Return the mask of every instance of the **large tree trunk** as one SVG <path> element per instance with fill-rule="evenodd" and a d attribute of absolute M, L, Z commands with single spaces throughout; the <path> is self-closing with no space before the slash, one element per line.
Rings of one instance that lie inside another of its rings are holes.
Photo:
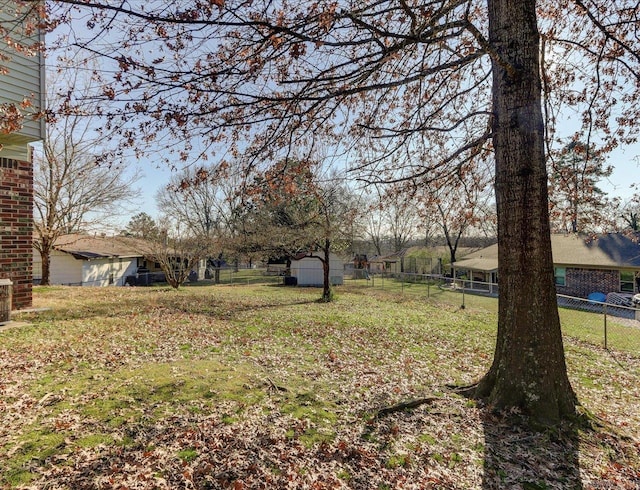
<path fill-rule="evenodd" d="M 41 252 L 41 258 L 42 268 L 41 273 L 42 275 L 40 285 L 46 286 L 50 284 L 50 252 L 45 252 L 47 253 Z"/>
<path fill-rule="evenodd" d="M 45 237 L 40 237 L 39 250 L 40 255 L 41 259 L 41 280 L 40 285 L 46 286 L 50 285 L 50 269 L 52 241 Z"/>
<path fill-rule="evenodd" d="M 489 42 L 496 50 L 492 57 L 493 69 L 494 140 L 496 165 L 496 195 L 498 219 L 500 296 L 497 343 L 493 365 L 478 385 L 476 395 L 486 399 L 494 408 L 517 407 L 538 421 L 552 423 L 575 415 L 576 399 L 567 375 L 554 285 L 548 210 L 547 179 L 543 140 L 544 126 L 541 109 L 541 89 L 539 69 L 539 36 L 536 19 L 536 0 L 489 0 Z"/>
<path fill-rule="evenodd" d="M 329 240 L 325 238 L 325 243 L 323 249 L 324 255 L 324 259 L 322 260 L 323 272 L 323 287 L 322 302 L 331 302 L 332 298 L 331 286 L 330 279 L 330 256 L 331 244 Z"/>

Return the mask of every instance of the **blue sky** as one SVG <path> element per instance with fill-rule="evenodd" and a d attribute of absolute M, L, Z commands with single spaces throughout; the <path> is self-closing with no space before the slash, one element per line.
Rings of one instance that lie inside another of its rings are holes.
<path fill-rule="evenodd" d="M 614 171 L 608 182 L 602 181 L 602 188 L 612 196 L 619 196 L 624 199 L 630 197 L 633 192 L 631 186 L 640 184 L 640 143 L 626 148 L 621 148 L 616 150 L 608 157 L 607 162 L 614 166 Z"/>
<path fill-rule="evenodd" d="M 632 184 L 640 185 L 640 143 L 632 146 L 617 149 L 608 156 L 607 162 L 615 167 L 611 178 L 601 182 L 601 186 L 611 197 L 619 196 L 624 200 L 630 198 L 633 193 Z M 127 223 L 130 217 L 144 211 L 155 219 L 159 217 L 160 213 L 155 204 L 155 196 L 158 190 L 166 185 L 174 172 L 162 164 L 157 164 L 151 161 L 139 161 L 138 165 L 145 175 L 137 185 L 141 190 L 141 196 L 136 206 L 131 210 L 131 215 L 122 218 L 123 227 Z"/>

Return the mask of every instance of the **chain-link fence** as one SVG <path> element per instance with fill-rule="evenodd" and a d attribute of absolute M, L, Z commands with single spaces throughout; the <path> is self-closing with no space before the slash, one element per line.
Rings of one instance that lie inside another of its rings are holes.
<path fill-rule="evenodd" d="M 562 328 L 564 335 L 606 347 L 640 354 L 640 305 L 618 304 L 596 301 L 580 298 L 558 295 L 558 304 Z M 346 276 L 345 283 L 355 287 L 360 287 L 412 296 L 464 308 L 481 309 L 491 314 L 497 314 L 499 285 L 476 280 L 455 278 L 438 275 L 402 273 L 378 273 L 374 274 L 360 273 Z"/>
<path fill-rule="evenodd" d="M 558 295 L 558 304 L 560 308 L 560 316 L 564 332 L 569 335 L 598 344 L 602 345 L 606 348 L 615 348 L 640 353 L 640 309 L 636 306 L 629 306 L 560 295 Z"/>
<path fill-rule="evenodd" d="M 452 278 L 437 274 L 399 273 L 370 273 L 365 270 L 349 268 L 343 277 L 342 272 L 332 271 L 330 275 L 334 284 L 345 284 L 351 287 L 367 288 L 372 291 L 381 290 L 389 293 L 407 295 L 433 302 L 497 315 L 499 286 L 494 283 L 489 283 L 474 279 Z M 558 295 L 558 302 L 562 327 L 565 335 L 606 347 L 640 354 L 640 305 L 616 304 L 573 297 Z M 192 287 L 211 284 L 242 285 L 257 284 L 298 285 L 298 278 L 292 278 L 284 268 L 264 267 L 240 267 L 227 266 L 209 271 L 206 279 L 188 281 L 186 285 Z M 307 270 L 298 270 L 299 275 L 315 278 L 316 286 L 322 286 L 322 271 L 317 268 Z M 159 276 L 145 276 L 136 285 L 162 284 Z"/>
<path fill-rule="evenodd" d="M 235 267 L 232 265 L 218 268 L 208 268 L 204 277 L 197 278 L 197 275 L 191 275 L 185 284 L 189 286 L 208 285 L 214 284 L 233 285 L 266 284 L 284 284 L 282 272 L 269 269 L 265 267 L 253 267 L 241 266 Z"/>
<path fill-rule="evenodd" d="M 438 274 L 398 273 L 370 273 L 365 270 L 349 268 L 344 276 L 331 272 L 332 282 L 353 287 L 367 288 L 373 291 L 382 290 L 391 293 L 406 295 L 456 307 L 465 308 L 475 311 L 480 310 L 497 316 L 499 285 L 474 279 L 453 278 Z M 562 328 L 565 335 L 605 347 L 640 353 L 640 310 L 637 305 L 612 304 L 580 298 L 558 295 L 558 303 Z M 218 284 L 296 284 L 289 280 L 285 270 L 265 268 L 220 268 Z M 314 268 L 314 271 L 299 271 L 299 273 L 312 273 L 321 278 L 321 272 Z M 212 283 L 210 278 L 206 283 Z"/>
<path fill-rule="evenodd" d="M 362 269 L 348 268 L 344 275 L 332 270 L 330 274 L 333 283 L 411 296 L 433 302 L 497 315 L 499 285 L 474 279 L 453 278 L 438 274 L 398 273 L 379 272 L 371 273 Z M 587 299 L 558 295 L 558 302 L 562 327 L 565 335 L 595 344 L 636 353 L 640 353 L 640 309 L 626 305 L 592 301 Z M 298 285 L 298 278 L 291 278 L 285 268 L 279 267 L 246 268 L 224 267 L 216 271 L 211 271 L 206 280 L 196 281 L 187 284 L 194 286 L 200 284 L 206 285 L 214 283 L 231 285 L 266 284 Z M 322 270 L 315 267 L 297 271 L 301 276 L 314 277 L 316 282 L 315 286 L 322 286 Z"/>
<path fill-rule="evenodd" d="M 357 287 L 365 287 L 374 290 L 378 289 L 390 292 L 411 295 L 462 307 L 473 306 L 483 307 L 497 311 L 497 304 L 496 300 L 499 290 L 498 285 L 475 280 L 457 279 L 438 274 L 390 273 L 386 272 L 370 273 L 365 273 L 356 270 L 354 274 L 345 276 L 345 284 Z"/>

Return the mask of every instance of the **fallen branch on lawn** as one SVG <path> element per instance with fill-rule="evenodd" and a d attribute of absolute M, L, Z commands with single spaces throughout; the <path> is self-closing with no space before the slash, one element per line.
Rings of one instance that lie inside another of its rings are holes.
<path fill-rule="evenodd" d="M 269 383 L 269 388 L 274 391 L 288 392 L 287 391 L 289 390 L 287 388 L 277 385 L 268 377 L 267 376 L 268 385 Z"/>
<path fill-rule="evenodd" d="M 424 404 L 429 404 L 439 399 L 436 397 L 426 397 L 399 403 L 379 409 L 373 418 L 375 419 L 393 413 L 406 410 L 415 408 Z"/>

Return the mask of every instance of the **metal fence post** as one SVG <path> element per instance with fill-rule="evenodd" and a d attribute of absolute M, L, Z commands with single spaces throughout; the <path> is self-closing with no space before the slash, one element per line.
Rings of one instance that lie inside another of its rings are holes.
<path fill-rule="evenodd" d="M 607 322 L 607 307 L 605 303 L 603 308 L 604 314 L 604 346 L 606 350 L 608 347 L 608 341 Z"/>

